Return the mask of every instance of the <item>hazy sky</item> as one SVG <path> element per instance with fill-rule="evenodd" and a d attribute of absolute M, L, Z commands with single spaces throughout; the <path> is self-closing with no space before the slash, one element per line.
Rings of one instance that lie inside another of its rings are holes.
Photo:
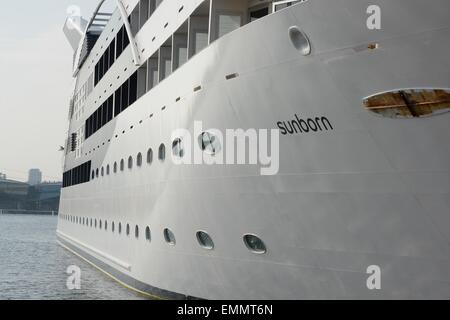
<path fill-rule="evenodd" d="M 75 5 L 80 7 L 83 16 L 87 21 L 91 16 L 98 2 L 97 0 L 42 0 L 38 1 L 29 0 L 25 1 L 8 1 L 0 12 L 0 172 L 6 174 L 10 179 L 27 180 L 27 173 L 30 168 L 40 168 L 46 180 L 61 180 L 62 153 L 58 151 L 60 145 L 64 145 L 68 125 L 67 118 L 70 98 L 72 58 L 73 52 L 62 31 L 69 7 Z M 116 1 L 108 0 L 112 4 Z"/>

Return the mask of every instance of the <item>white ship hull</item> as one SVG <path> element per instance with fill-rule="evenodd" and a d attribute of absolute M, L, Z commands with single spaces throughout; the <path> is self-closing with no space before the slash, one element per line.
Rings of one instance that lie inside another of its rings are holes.
<path fill-rule="evenodd" d="M 58 238 L 61 243 L 132 288 L 161 297 L 177 298 L 192 297 L 210 299 L 409 299 L 450 298 L 450 182 L 449 159 L 450 113 L 423 118 L 393 119 L 376 115 L 364 108 L 363 99 L 378 93 L 407 88 L 450 88 L 450 4 L 444 0 L 334 1 L 316 0 L 293 6 L 245 26 L 211 44 L 85 142 L 84 150 L 97 149 L 80 160 L 66 158 L 66 169 L 91 159 L 93 169 L 105 167 L 140 152 L 144 155 L 144 165 L 95 179 L 87 183 L 62 189 Z M 176 165 L 167 159 L 164 163 L 157 160 L 158 146 L 164 142 L 170 151 L 172 131 L 181 128 L 193 131 L 194 121 L 202 121 L 205 128 L 277 129 L 278 123 L 295 119 L 295 115 L 302 118 L 327 117 L 333 129 L 316 132 L 280 135 L 280 171 L 274 176 L 261 176 L 258 165 Z M 307 33 L 312 45 L 312 54 L 306 58 L 293 47 L 288 36 L 288 28 L 298 26 Z M 366 29 L 366 9 L 374 1 L 384 9 L 382 31 Z M 132 73 L 131 53 L 128 49 L 105 77 L 104 83 L 114 82 L 118 71 L 128 67 Z M 266 254 L 254 254 L 243 244 L 244 234 L 257 234 L 267 246 Z M 373 264 L 381 268 L 381 289 L 369 290 L 367 268 Z M 206 230 L 215 242 L 214 250 L 206 250 L 199 246 L 195 235 L 198 230 Z M 108 221 L 109 229 L 105 230 L 69 221 L 71 217 Z M 130 236 L 111 232 L 112 223 L 132 226 Z M 169 227 L 176 236 L 176 246 L 167 245 L 163 233 Z M 145 156 L 150 146 L 154 152 L 153 164 L 147 165 Z M 144 229 L 151 228 L 151 243 L 145 239 Z M 141 232 L 138 240 L 133 236 L 136 224 Z M 98 96 L 104 88 L 98 85 L 92 94 Z M 147 40 L 144 33 L 137 36 L 138 42 Z M 366 49 L 370 43 L 377 43 L 378 49 Z M 238 73 L 236 78 L 228 80 L 224 76 Z M 201 91 L 192 90 L 201 85 Z"/>

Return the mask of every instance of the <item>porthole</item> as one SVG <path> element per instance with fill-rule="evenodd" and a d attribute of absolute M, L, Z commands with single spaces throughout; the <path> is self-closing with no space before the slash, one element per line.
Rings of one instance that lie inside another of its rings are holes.
<path fill-rule="evenodd" d="M 258 236 L 250 234 L 248 234 L 244 236 L 244 242 L 248 249 L 254 253 L 259 254 L 263 254 L 267 252 L 267 251 L 266 247 L 264 243 Z"/>
<path fill-rule="evenodd" d="M 158 159 L 162 162 L 166 161 L 165 160 L 166 154 L 166 149 L 164 144 L 161 144 L 159 148 L 158 157 Z"/>
<path fill-rule="evenodd" d="M 133 158 L 130 156 L 128 159 L 128 169 L 130 169 L 130 171 L 133 167 Z"/>
<path fill-rule="evenodd" d="M 184 156 L 184 152 L 183 143 L 181 138 L 177 138 L 173 141 L 172 146 L 172 152 L 174 156 L 182 158 Z"/>
<path fill-rule="evenodd" d="M 147 241 L 151 241 L 151 231 L 149 227 L 147 225 L 145 233 L 146 239 Z"/>
<path fill-rule="evenodd" d="M 166 228 L 164 231 L 164 237 L 166 242 L 170 245 L 175 245 L 176 243 L 175 235 L 174 234 L 170 229 Z"/>
<path fill-rule="evenodd" d="M 123 158 L 120 163 L 120 171 L 124 171 L 125 164 Z"/>
<path fill-rule="evenodd" d="M 117 173 L 117 162 L 115 162 L 113 166 L 113 172 L 116 173 Z"/>
<path fill-rule="evenodd" d="M 126 235 L 129 236 L 130 234 L 130 226 L 128 223 L 126 226 Z"/>
<path fill-rule="evenodd" d="M 198 138 L 198 142 L 200 147 L 202 151 L 211 155 L 214 155 L 221 151 L 221 143 L 218 137 L 215 135 L 209 132 L 203 132 Z"/>
<path fill-rule="evenodd" d="M 290 28 L 289 29 L 289 35 L 291 42 L 296 49 L 300 51 L 302 55 L 307 56 L 311 54 L 311 45 L 309 40 L 305 33 L 298 28 L 300 27 L 294 26 Z"/>
<path fill-rule="evenodd" d="M 207 233 L 203 231 L 200 231 L 196 233 L 197 239 L 201 247 L 205 249 L 210 250 L 214 249 L 214 243 L 212 239 Z"/>
<path fill-rule="evenodd" d="M 122 232 L 122 225 L 123 224 L 119 223 L 118 228 L 118 233 L 121 234 Z"/>
<path fill-rule="evenodd" d="M 140 153 L 139 152 L 136 159 L 136 163 L 138 167 L 141 167 L 142 165 L 142 154 Z"/>
<path fill-rule="evenodd" d="M 153 162 L 153 150 L 150 148 L 147 153 L 147 163 L 150 164 Z"/>
<path fill-rule="evenodd" d="M 135 238 L 138 239 L 139 237 L 139 228 L 137 224 L 135 227 Z"/>

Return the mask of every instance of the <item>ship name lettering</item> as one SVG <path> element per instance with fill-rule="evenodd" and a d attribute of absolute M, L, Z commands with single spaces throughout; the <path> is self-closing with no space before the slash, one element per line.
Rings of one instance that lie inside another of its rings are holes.
<path fill-rule="evenodd" d="M 319 132 L 328 131 L 333 131 L 334 129 L 330 121 L 327 117 L 323 116 L 312 118 L 306 118 L 304 119 L 295 114 L 295 119 L 288 121 L 280 121 L 276 123 L 282 135 L 286 135 L 303 134 Z"/>

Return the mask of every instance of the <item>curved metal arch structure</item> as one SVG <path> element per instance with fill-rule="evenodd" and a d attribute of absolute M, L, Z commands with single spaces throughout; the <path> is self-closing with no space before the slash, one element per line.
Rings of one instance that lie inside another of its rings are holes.
<path fill-rule="evenodd" d="M 136 44 L 135 40 L 132 33 L 131 28 L 126 10 L 121 0 L 116 0 L 117 7 L 120 13 L 128 36 L 130 40 L 131 49 L 134 62 L 135 66 L 141 66 L 140 58 Z M 75 63 L 75 67 L 73 76 L 77 75 L 81 66 L 80 63 L 80 57 L 83 44 L 86 40 L 86 37 L 89 30 L 93 25 L 99 12 L 106 0 L 100 0 L 100 1 L 96 8 L 85 29 L 83 34 L 77 54 L 77 60 Z"/>

